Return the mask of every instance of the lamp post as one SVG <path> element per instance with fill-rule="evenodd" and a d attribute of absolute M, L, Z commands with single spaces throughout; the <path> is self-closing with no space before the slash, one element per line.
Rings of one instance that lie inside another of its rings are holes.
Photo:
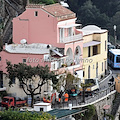
<path fill-rule="evenodd" d="M 115 45 L 115 49 L 116 47 L 116 38 L 117 40 L 116 31 L 116 25 L 114 25 L 114 35 Z"/>

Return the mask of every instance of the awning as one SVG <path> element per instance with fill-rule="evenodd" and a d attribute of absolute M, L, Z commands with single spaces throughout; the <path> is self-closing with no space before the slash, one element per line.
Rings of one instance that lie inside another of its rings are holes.
<path fill-rule="evenodd" d="M 61 57 L 64 56 L 62 54 L 57 51 L 53 49 L 52 50 L 52 51 Z"/>
<path fill-rule="evenodd" d="M 82 24 L 71 24 L 71 25 L 59 26 L 59 28 L 67 28 L 79 26 Z"/>
<path fill-rule="evenodd" d="M 53 110 L 46 112 L 48 113 L 52 115 L 52 116 L 56 116 L 56 117 L 58 120 L 61 119 L 65 118 L 71 115 L 75 115 L 76 114 L 85 112 L 87 109 L 82 110 L 80 109 L 71 109 L 73 110 L 65 109 L 53 109 Z"/>
<path fill-rule="evenodd" d="M 96 41 L 89 41 L 91 42 L 84 43 L 83 46 L 84 47 L 92 46 L 100 44 L 102 42 Z"/>
<path fill-rule="evenodd" d="M 103 109 L 108 110 L 110 107 L 110 105 L 105 105 L 104 104 Z"/>

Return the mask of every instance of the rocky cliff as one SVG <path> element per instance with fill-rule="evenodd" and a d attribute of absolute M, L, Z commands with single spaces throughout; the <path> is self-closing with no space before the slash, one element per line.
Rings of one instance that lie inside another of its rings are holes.
<path fill-rule="evenodd" d="M 0 0 L 0 46 L 3 42 L 3 44 L 6 43 L 11 43 L 12 41 L 12 19 L 17 16 L 21 14 L 25 9 L 26 3 L 27 5 L 27 0 Z"/>

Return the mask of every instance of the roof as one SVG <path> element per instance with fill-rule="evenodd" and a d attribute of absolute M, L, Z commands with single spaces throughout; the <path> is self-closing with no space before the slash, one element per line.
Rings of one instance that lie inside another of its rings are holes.
<path fill-rule="evenodd" d="M 79 29 L 77 30 L 83 32 L 83 36 L 93 34 L 98 34 L 103 33 L 108 31 L 105 29 L 101 29 L 100 27 L 93 25 L 89 25 L 84 27 L 81 29 Z"/>
<path fill-rule="evenodd" d="M 73 115 L 78 113 L 86 111 L 87 110 L 75 109 L 70 110 L 68 109 L 54 109 L 50 111 L 47 112 L 53 116 L 56 116 L 57 119 L 63 118 L 69 116 L 69 115 Z"/>
<path fill-rule="evenodd" d="M 84 43 L 83 46 L 84 47 L 92 46 L 100 44 L 102 42 L 96 41 L 89 41 L 91 42 Z"/>
<path fill-rule="evenodd" d="M 20 53 L 27 54 L 25 53 L 34 54 L 44 54 L 49 53 L 49 49 L 47 48 L 48 44 L 37 43 L 33 43 L 31 44 L 11 44 L 7 45 L 6 43 L 5 48 L 5 50 L 10 53 Z M 50 47 L 52 47 L 51 44 Z"/>
<path fill-rule="evenodd" d="M 57 3 L 58 4 L 47 5 L 41 8 L 43 9 L 55 16 L 62 16 L 70 14 L 74 14 L 75 13 L 70 10 L 64 7 Z"/>
<path fill-rule="evenodd" d="M 115 55 L 120 55 L 120 49 L 111 49 L 108 51 L 110 51 Z"/>
<path fill-rule="evenodd" d="M 60 21 L 70 19 L 76 18 L 76 14 L 70 10 L 64 7 L 58 3 L 49 5 L 44 5 L 36 4 L 38 5 L 34 4 L 31 4 L 26 7 L 27 8 L 36 8 L 41 9 L 47 12 L 55 17 L 59 18 L 58 19 L 58 21 Z"/>
<path fill-rule="evenodd" d="M 47 106 L 51 105 L 51 103 L 47 103 L 41 102 L 42 103 L 37 103 L 33 105 L 35 106 Z"/>

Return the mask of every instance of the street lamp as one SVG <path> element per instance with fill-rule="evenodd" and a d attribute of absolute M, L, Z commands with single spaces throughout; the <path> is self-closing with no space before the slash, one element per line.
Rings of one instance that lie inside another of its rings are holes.
<path fill-rule="evenodd" d="M 116 48 L 116 42 L 117 38 L 116 33 L 116 25 L 114 25 L 114 34 L 115 46 Z"/>

